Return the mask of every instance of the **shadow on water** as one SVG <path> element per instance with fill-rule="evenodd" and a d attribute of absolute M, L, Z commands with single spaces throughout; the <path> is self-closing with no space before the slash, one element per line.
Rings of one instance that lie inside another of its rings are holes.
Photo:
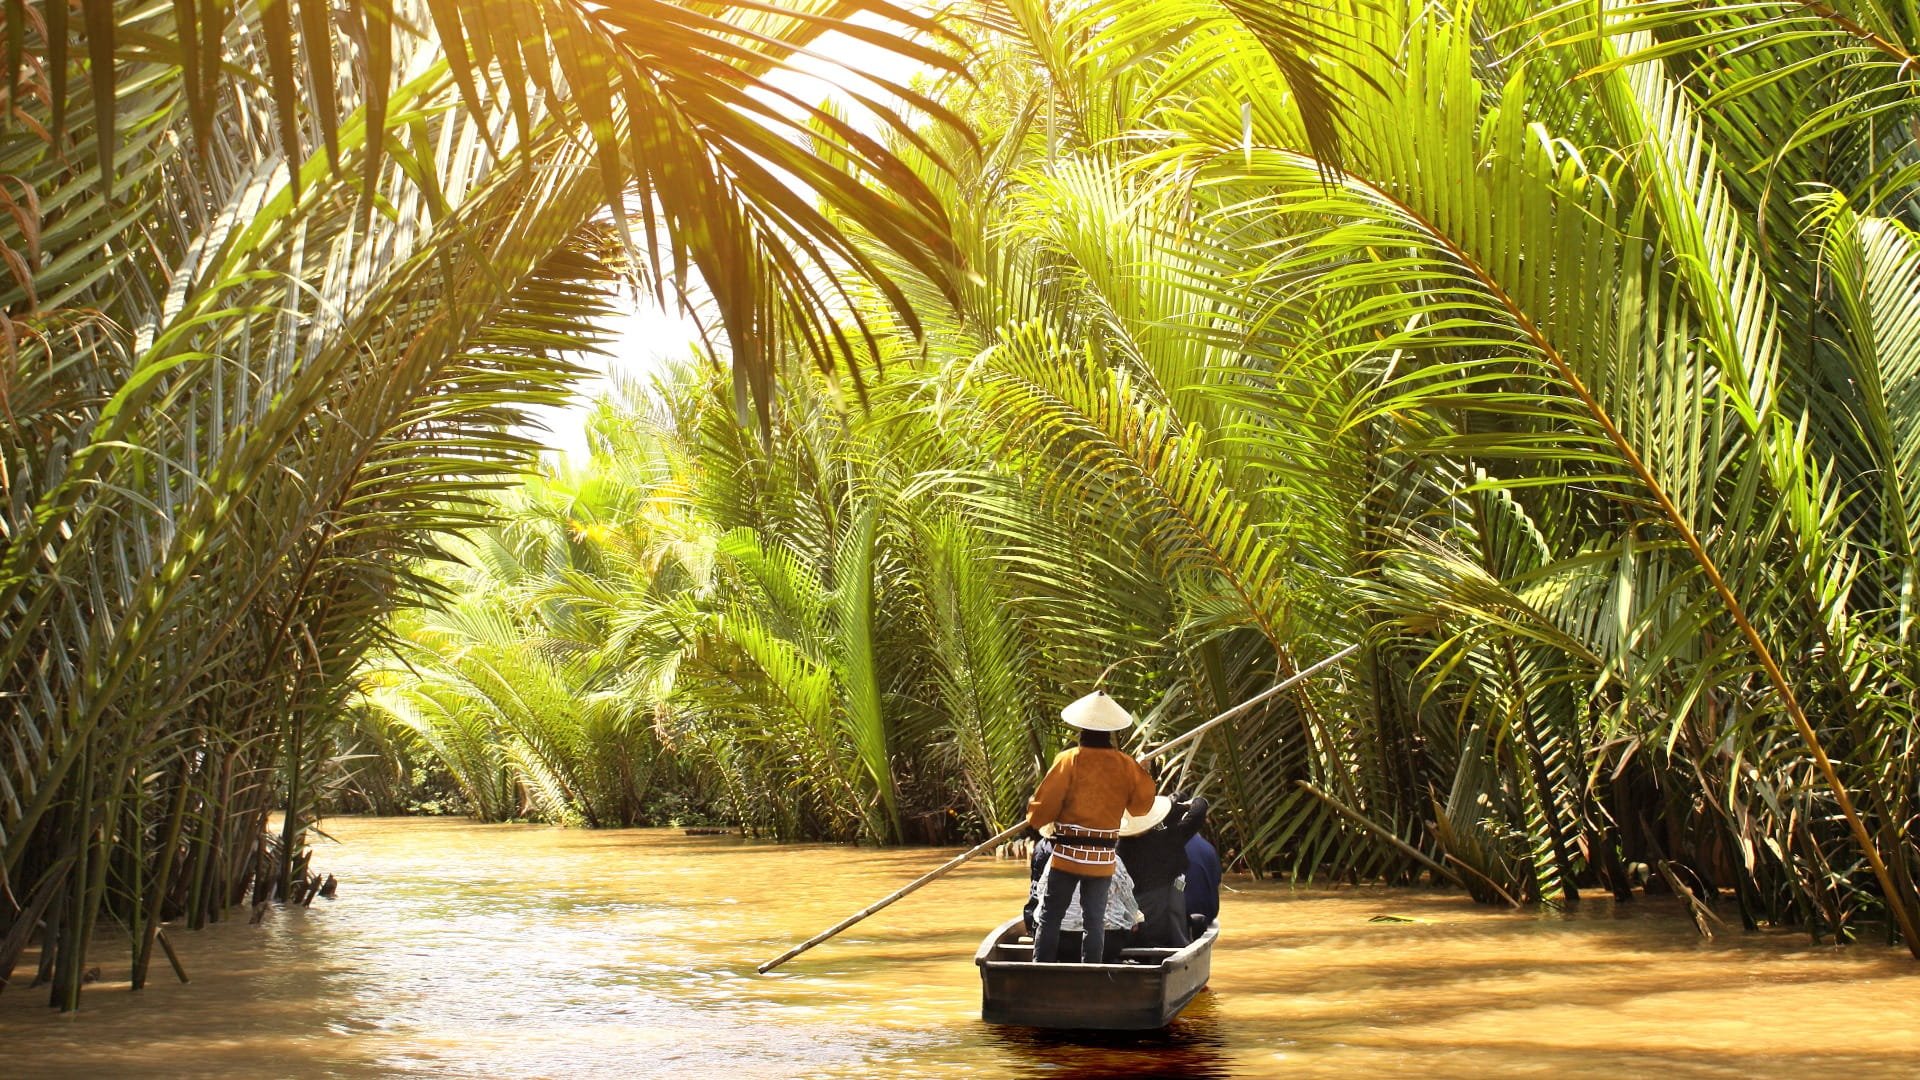
<path fill-rule="evenodd" d="M 1168 1028 L 1149 1032 L 1073 1031 L 991 1026 L 991 1038 L 1016 1064 L 1016 1075 L 1072 1076 L 1078 1078 L 1191 1078 L 1195 1080 L 1221 1080 L 1232 1075 L 1226 1054 L 1224 1031 L 1211 993 L 1203 990 Z"/>

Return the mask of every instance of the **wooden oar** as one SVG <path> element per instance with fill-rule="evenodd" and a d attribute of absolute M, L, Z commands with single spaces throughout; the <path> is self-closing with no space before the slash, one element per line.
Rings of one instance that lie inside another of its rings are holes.
<path fill-rule="evenodd" d="M 823 942 L 964 864 L 979 855 L 1018 836 L 1026 827 L 1024 820 L 997 835 L 956 856 L 935 869 L 822 932 L 791 948 L 777 957 L 758 965 L 757 972 L 764 974 Z M 1198 737 L 1209 729 L 1234 718 L 1353 653 L 1360 647 L 1355 643 L 1331 655 L 1185 733 L 1144 754 L 1140 759 L 1144 763 Z"/>

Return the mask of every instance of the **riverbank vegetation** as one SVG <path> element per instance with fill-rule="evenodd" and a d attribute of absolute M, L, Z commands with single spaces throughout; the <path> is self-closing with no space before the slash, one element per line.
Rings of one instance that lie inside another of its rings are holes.
<path fill-rule="evenodd" d="M 89 0 L 75 25 L 62 4 L 8 6 L 14 87 L 0 243 L 9 271 L 0 745 L 0 977 L 35 936 L 59 1003 L 72 1007 L 88 936 L 109 915 L 147 956 L 159 923 L 289 888 L 259 839 L 268 809 L 285 808 L 290 852 L 341 762 L 396 738 L 437 759 L 474 812 L 611 825 L 711 812 L 772 835 L 902 840 L 984 832 L 1009 821 L 1061 733 L 1051 717 L 1102 673 L 1155 739 L 1179 732 L 1343 643 L 1366 644 L 1340 671 L 1197 747 L 1172 776 L 1220 797 L 1222 835 L 1249 868 L 1297 876 L 1399 881 L 1432 872 L 1491 902 L 1574 902 L 1582 889 L 1659 882 L 1825 938 L 1881 923 L 1916 950 L 1913 581 L 1920 564 L 1914 395 L 1920 376 L 1920 123 L 1915 103 L 1920 16 L 1899 5 L 1351 1 L 1285 6 L 1221 0 L 966 3 L 944 14 L 921 58 L 968 58 L 880 142 L 830 110 L 801 114 L 762 76 L 845 14 L 669 7 L 466 0 L 414 9 L 289 7 L 126 8 Z M 592 463 L 488 496 L 534 458 L 521 410 L 562 396 L 588 332 L 626 285 L 667 298 L 693 277 L 724 377 L 699 364 L 602 407 Z"/>

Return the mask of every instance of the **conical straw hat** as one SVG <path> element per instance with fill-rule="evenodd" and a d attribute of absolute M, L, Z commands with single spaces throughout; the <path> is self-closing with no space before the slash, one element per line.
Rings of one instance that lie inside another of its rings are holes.
<path fill-rule="evenodd" d="M 1128 712 L 1103 691 L 1097 690 L 1067 705 L 1062 711 L 1062 718 L 1069 725 L 1086 730 L 1099 731 L 1118 731 L 1131 725 L 1134 721 Z"/>

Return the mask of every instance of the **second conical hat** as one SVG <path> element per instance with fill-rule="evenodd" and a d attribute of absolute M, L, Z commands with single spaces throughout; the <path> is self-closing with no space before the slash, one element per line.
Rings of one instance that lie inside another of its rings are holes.
<path fill-rule="evenodd" d="M 1124 814 L 1119 830 L 1119 834 L 1122 838 L 1137 836 L 1145 833 L 1161 823 L 1169 815 L 1172 805 L 1171 797 L 1164 795 L 1157 795 L 1151 808 L 1144 814 L 1137 817 L 1129 812 Z"/>

